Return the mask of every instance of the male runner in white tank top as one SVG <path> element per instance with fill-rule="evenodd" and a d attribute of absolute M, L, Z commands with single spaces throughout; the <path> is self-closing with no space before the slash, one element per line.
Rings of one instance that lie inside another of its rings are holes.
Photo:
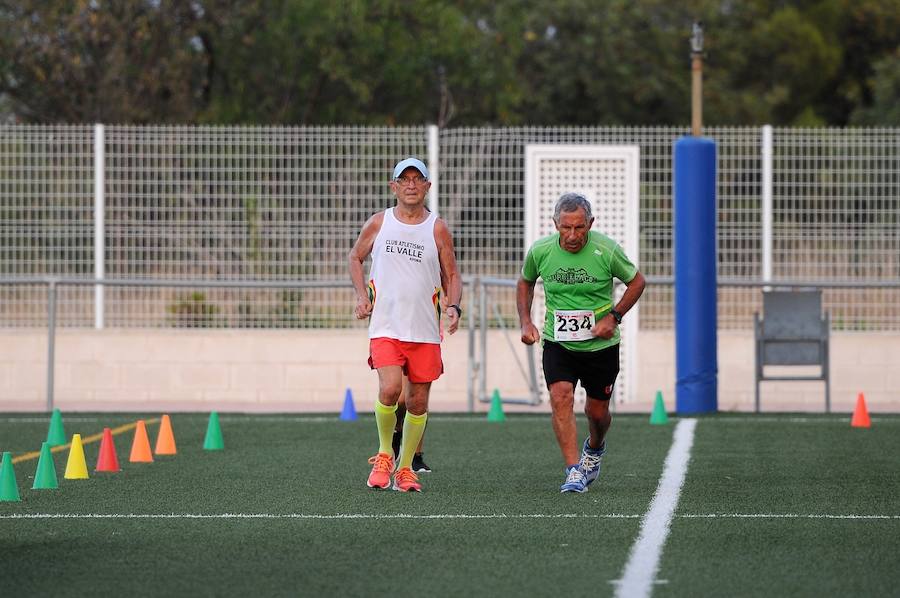
<path fill-rule="evenodd" d="M 424 431 L 431 383 L 443 373 L 440 349 L 442 313 L 447 315 L 447 333 L 452 334 L 457 330 L 461 313 L 460 303 L 462 284 L 456 261 L 452 237 L 445 222 L 425 208 L 425 197 L 431 185 L 427 167 L 419 159 L 407 158 L 394 167 L 390 187 L 397 200 L 395 206 L 370 216 L 349 255 L 350 276 L 357 295 L 355 314 L 358 319 L 369 318 L 370 367 L 377 370 L 379 378 L 379 396 L 374 408 L 380 444 L 367 483 L 369 487 L 383 489 L 390 487 L 393 472 L 393 488 L 402 491 L 422 491 L 416 473 L 411 470 L 412 458 Z M 396 422 L 396 414 L 404 373 L 408 379 L 407 410 L 396 472 L 391 442 Z M 364 277 L 364 262 L 369 255 L 373 257 L 368 282 Z"/>

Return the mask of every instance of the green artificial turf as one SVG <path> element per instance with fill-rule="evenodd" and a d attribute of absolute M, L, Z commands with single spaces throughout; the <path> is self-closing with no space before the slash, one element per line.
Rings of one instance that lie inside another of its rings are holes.
<path fill-rule="evenodd" d="M 663 426 L 650 426 L 646 416 L 615 416 L 601 479 L 584 495 L 559 494 L 563 466 L 547 415 L 508 415 L 505 423 L 490 423 L 481 416 L 431 416 L 426 437 L 426 459 L 435 471 L 421 475 L 423 494 L 370 490 L 364 485 L 376 444 L 374 419 L 367 415 L 347 423 L 335 416 L 220 415 L 225 451 L 203 451 L 206 414 L 173 414 L 172 421 L 179 453 L 147 465 L 128 463 L 132 431 L 115 437 L 121 473 L 93 473 L 100 442 L 85 445 L 90 480 L 63 480 L 67 452 L 54 454 L 59 490 L 31 490 L 37 459 L 15 464 L 21 503 L 0 502 L 0 596 L 96 593 L 122 595 L 548 596 L 609 596 L 614 592 L 657 486 L 678 418 Z M 656 596 L 823 595 L 890 595 L 900 584 L 900 519 L 817 519 L 794 516 L 817 514 L 900 515 L 900 419 L 876 420 L 871 430 L 852 429 L 841 417 L 796 419 L 786 416 L 700 418 L 683 490 L 652 591 Z M 18 455 L 39 449 L 47 430 L 48 416 L 0 415 L 0 449 Z M 136 419 L 139 414 L 64 414 L 67 438 L 77 431 L 85 437 Z M 105 514 L 116 518 L 9 518 L 18 514 Z M 172 514 L 211 516 L 206 518 L 147 518 Z M 151 444 L 158 425 L 150 425 Z"/>
<path fill-rule="evenodd" d="M 877 419 L 871 429 L 850 428 L 849 417 L 775 417 L 717 418 L 703 419 L 698 426 L 689 472 L 681 494 L 679 514 L 720 515 L 708 518 L 675 518 L 657 577 L 668 581 L 655 590 L 656 596 L 895 596 L 900 586 L 900 419 L 888 417 Z M 826 516 L 892 518 L 821 518 Z M 737 518 L 728 515 L 756 516 Z"/>

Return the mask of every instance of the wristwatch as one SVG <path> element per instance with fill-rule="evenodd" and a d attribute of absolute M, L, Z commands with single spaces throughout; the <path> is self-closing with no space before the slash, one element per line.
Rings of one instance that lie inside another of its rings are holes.
<path fill-rule="evenodd" d="M 614 309 L 609 312 L 612 315 L 616 321 L 617 324 L 621 324 L 622 319 L 624 315 Z"/>
<path fill-rule="evenodd" d="M 448 306 L 448 310 L 450 308 L 454 308 L 458 313 L 458 318 L 461 318 L 462 314 L 462 312 L 461 307 L 457 304 L 453 304 Z"/>

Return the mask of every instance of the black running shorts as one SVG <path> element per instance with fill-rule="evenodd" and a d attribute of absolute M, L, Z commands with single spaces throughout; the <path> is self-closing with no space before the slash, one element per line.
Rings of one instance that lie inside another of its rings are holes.
<path fill-rule="evenodd" d="M 619 370 L 619 343 L 597 351 L 580 352 L 568 350 L 556 342 L 545 340 L 543 344 L 543 371 L 548 388 L 552 382 L 567 381 L 575 385 L 579 380 L 590 399 L 610 400 Z"/>

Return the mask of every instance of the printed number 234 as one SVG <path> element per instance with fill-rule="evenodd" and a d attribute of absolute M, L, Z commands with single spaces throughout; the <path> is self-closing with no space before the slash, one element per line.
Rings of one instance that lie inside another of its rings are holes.
<path fill-rule="evenodd" d="M 582 330 L 591 328 L 590 317 L 586 316 L 580 319 L 575 317 L 571 317 L 557 316 L 557 320 L 558 326 L 557 331 L 562 332 L 574 332 L 580 329 Z"/>

